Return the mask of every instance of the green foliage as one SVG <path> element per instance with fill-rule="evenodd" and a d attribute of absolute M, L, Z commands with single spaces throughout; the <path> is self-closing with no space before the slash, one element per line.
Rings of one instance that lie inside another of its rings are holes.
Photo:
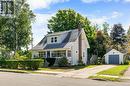
<path fill-rule="evenodd" d="M 89 78 L 91 79 L 104 81 L 119 81 L 119 78 L 115 77 L 110 77 L 99 75 L 95 75 L 97 76 L 90 76 Z"/>
<path fill-rule="evenodd" d="M 129 60 L 125 60 L 124 65 L 129 65 Z"/>
<path fill-rule="evenodd" d="M 30 53 L 23 53 L 22 51 L 20 52 L 16 52 L 13 58 L 11 59 L 18 60 L 27 60 L 31 59 L 31 57 Z"/>
<path fill-rule="evenodd" d="M 97 54 L 97 56 L 102 58 L 106 52 L 105 43 L 104 45 L 105 40 L 104 35 L 102 32 L 103 31 L 98 31 L 96 32 L 95 43 L 95 48 L 94 52 L 96 56 Z"/>
<path fill-rule="evenodd" d="M 85 66 L 85 65 L 82 60 L 79 60 L 78 62 L 78 66 Z"/>
<path fill-rule="evenodd" d="M 69 65 L 68 60 L 66 57 L 61 57 L 63 58 L 59 58 L 58 65 L 60 67 L 65 67 Z"/>
<path fill-rule="evenodd" d="M 102 63 L 102 59 L 103 58 L 99 57 L 98 56 L 97 65 L 101 65 Z"/>
<path fill-rule="evenodd" d="M 19 69 L 30 70 L 36 70 L 43 65 L 43 60 L 39 59 L 34 59 L 36 60 L 33 59 L 31 60 L 22 61 L 18 60 L 10 60 L 0 61 L 0 67 L 3 68 L 15 69 Z"/>
<path fill-rule="evenodd" d="M 126 43 L 126 38 L 125 31 L 121 24 L 115 24 L 112 29 L 110 35 L 112 39 L 112 43 L 113 47 L 114 48 L 120 51 L 125 49 L 124 45 L 125 46 L 124 44 Z"/>
<path fill-rule="evenodd" d="M 15 3 L 14 8 L 15 6 L 15 13 L 14 17 L 1 17 L 0 15 L 0 38 L 1 36 L 0 40 L 2 40 L 1 42 L 2 46 L 5 46 L 5 48 L 10 50 L 13 51 L 21 50 L 22 47 L 27 48 L 28 44 L 30 44 L 31 40 L 31 33 L 32 35 L 31 28 L 31 24 L 34 20 L 35 16 L 30 9 L 28 4 L 24 1 L 26 0 L 16 0 Z"/>
<path fill-rule="evenodd" d="M 51 18 L 48 22 L 49 22 L 48 25 L 48 29 L 49 27 L 50 31 L 56 32 L 63 31 L 67 30 L 76 29 L 80 27 L 81 28 L 85 27 L 85 26 L 90 24 L 89 20 L 78 13 L 77 14 L 74 10 L 70 9 L 66 9 L 68 10 L 59 10 L 56 14 L 56 15 Z"/>
<path fill-rule="evenodd" d="M 30 60 L 32 57 L 32 52 L 30 51 L 23 51 L 21 50 L 17 52 L 20 56 L 24 56 L 29 58 Z"/>
<path fill-rule="evenodd" d="M 0 54 L 0 60 L 5 60 L 7 58 L 5 57 Z"/>

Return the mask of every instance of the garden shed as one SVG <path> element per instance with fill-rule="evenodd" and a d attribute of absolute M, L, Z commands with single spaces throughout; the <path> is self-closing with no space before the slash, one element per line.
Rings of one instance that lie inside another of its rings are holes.
<path fill-rule="evenodd" d="M 123 64 L 124 62 L 124 54 L 114 49 L 111 50 L 107 53 L 105 55 L 105 63 L 108 64 Z"/>

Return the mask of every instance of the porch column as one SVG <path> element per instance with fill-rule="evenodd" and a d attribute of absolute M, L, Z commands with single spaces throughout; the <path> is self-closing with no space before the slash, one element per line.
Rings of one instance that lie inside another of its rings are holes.
<path fill-rule="evenodd" d="M 66 57 L 68 57 L 68 50 L 66 50 Z"/>
<path fill-rule="evenodd" d="M 50 58 L 52 58 L 52 51 L 50 51 Z"/>
<path fill-rule="evenodd" d="M 47 51 L 45 51 L 45 58 L 47 58 Z"/>

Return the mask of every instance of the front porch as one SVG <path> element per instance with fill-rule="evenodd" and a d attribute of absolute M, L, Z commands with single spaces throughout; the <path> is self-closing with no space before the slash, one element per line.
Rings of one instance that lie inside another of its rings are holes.
<path fill-rule="evenodd" d="M 66 49 L 68 50 L 60 49 L 55 50 L 57 49 L 53 50 L 40 50 L 36 52 L 37 53 L 32 56 L 35 58 L 37 57 L 42 58 L 58 58 L 65 57 L 69 58 L 72 57 L 72 53 L 71 50 Z"/>
<path fill-rule="evenodd" d="M 38 52 L 39 57 L 44 58 L 46 59 L 47 63 L 46 67 L 47 66 L 58 66 L 58 62 L 59 60 L 57 59 L 64 57 L 68 59 L 68 63 L 72 64 L 70 63 L 72 63 L 71 54 L 71 50 L 47 50 L 45 51 L 46 50 Z M 49 64 L 48 65 L 48 63 L 49 63 Z"/>

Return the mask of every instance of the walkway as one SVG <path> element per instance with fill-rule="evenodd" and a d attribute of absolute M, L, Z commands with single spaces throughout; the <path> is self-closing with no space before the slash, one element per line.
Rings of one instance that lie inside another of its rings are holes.
<path fill-rule="evenodd" d="M 56 75 L 59 77 L 66 77 L 79 78 L 88 78 L 88 77 L 96 74 L 97 73 L 101 71 L 106 70 L 110 68 L 115 67 L 115 65 L 100 65 L 102 66 L 98 66 L 91 68 L 86 68 L 78 70 L 67 72 Z"/>
<path fill-rule="evenodd" d="M 130 67 L 129 67 L 122 78 L 123 79 L 130 79 Z"/>

